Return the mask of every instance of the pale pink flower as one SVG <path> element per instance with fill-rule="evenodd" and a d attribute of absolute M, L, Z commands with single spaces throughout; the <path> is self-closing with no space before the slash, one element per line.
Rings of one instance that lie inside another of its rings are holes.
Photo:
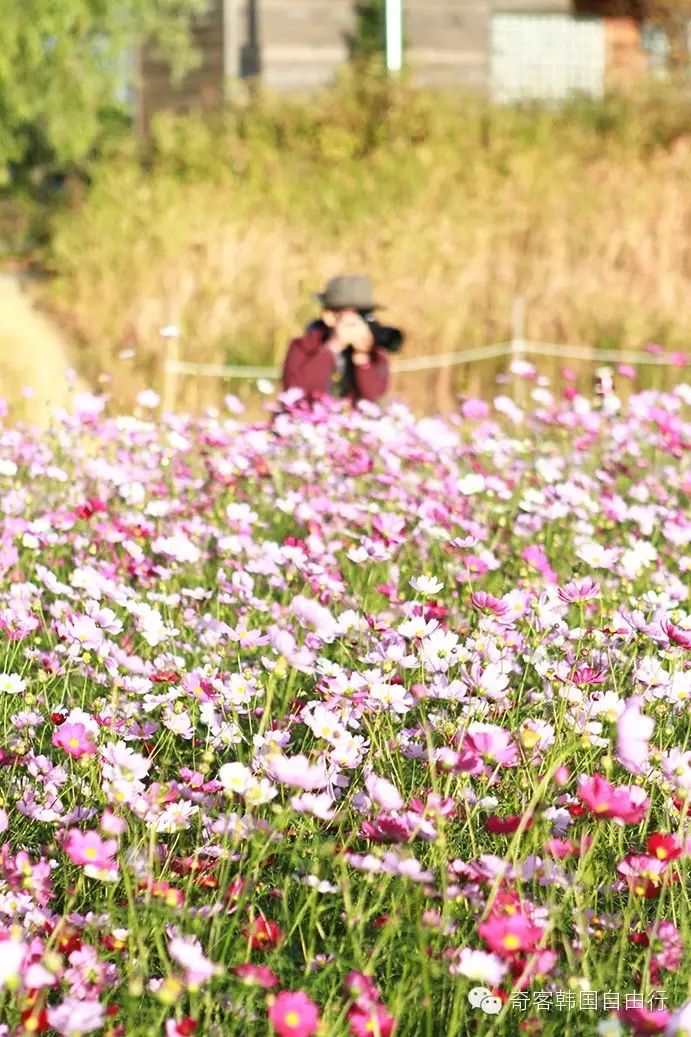
<path fill-rule="evenodd" d="M 18 938 L 6 938 L 0 933 L 0 990 L 19 975 L 23 960 L 28 949 L 28 945 Z"/>
<path fill-rule="evenodd" d="M 300 754 L 293 757 L 288 757 L 281 754 L 270 757 L 269 769 L 271 777 L 279 782 L 309 791 L 325 788 L 329 782 L 323 763 L 311 764 L 306 756 Z"/>
<path fill-rule="evenodd" d="M 47 1009 L 48 1022 L 51 1028 L 65 1037 L 75 1037 L 101 1028 L 105 1020 L 105 1006 L 98 1001 L 86 1001 L 73 998 L 68 998 L 59 1005 Z"/>
<path fill-rule="evenodd" d="M 385 810 L 399 810 L 403 807 L 404 801 L 397 788 L 389 781 L 371 772 L 365 777 L 365 785 L 368 793 L 372 800 L 380 807 Z"/>
<path fill-rule="evenodd" d="M 655 723 L 653 719 L 641 713 L 640 708 L 643 701 L 641 697 L 633 697 L 628 700 L 625 708 L 618 718 L 617 725 L 616 758 L 631 774 L 641 774 L 645 771 L 649 757 L 649 743 L 655 728 Z"/>
<path fill-rule="evenodd" d="M 175 961 L 183 968 L 187 985 L 191 988 L 197 988 L 221 971 L 219 967 L 212 962 L 205 956 L 200 943 L 196 937 L 187 937 L 175 936 L 168 942 L 168 951 L 171 957 Z"/>

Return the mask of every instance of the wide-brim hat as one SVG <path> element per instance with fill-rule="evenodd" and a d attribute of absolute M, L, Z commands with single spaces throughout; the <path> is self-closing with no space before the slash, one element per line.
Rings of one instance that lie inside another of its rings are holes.
<path fill-rule="evenodd" d="M 369 311 L 382 308 L 382 304 L 376 302 L 373 297 L 373 287 L 369 278 L 362 276 L 338 276 L 329 281 L 322 292 L 316 293 L 315 298 L 320 302 L 324 309 L 353 309 L 363 311 Z"/>

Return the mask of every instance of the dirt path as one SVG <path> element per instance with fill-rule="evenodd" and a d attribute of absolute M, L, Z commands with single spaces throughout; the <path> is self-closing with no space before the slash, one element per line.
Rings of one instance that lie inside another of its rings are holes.
<path fill-rule="evenodd" d="M 10 404 L 12 417 L 42 425 L 48 424 L 53 407 L 66 407 L 70 398 L 70 384 L 67 373 L 73 366 L 68 345 L 61 333 L 35 305 L 21 275 L 10 273 L 0 273 L 0 396 Z"/>

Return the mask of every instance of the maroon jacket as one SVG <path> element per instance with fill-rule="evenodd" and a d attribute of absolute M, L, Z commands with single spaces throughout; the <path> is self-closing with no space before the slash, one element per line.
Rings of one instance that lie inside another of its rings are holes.
<path fill-rule="evenodd" d="M 387 390 L 389 378 L 389 364 L 384 352 L 374 347 L 370 355 L 370 361 L 363 365 L 347 364 L 347 369 L 352 372 L 352 383 L 347 385 L 348 377 L 342 391 L 338 388 L 339 366 L 337 358 L 326 344 L 331 330 L 319 321 L 307 328 L 305 334 L 290 343 L 283 370 L 283 389 L 300 388 L 308 396 L 318 394 L 347 396 L 354 402 L 362 399 L 376 402 Z"/>

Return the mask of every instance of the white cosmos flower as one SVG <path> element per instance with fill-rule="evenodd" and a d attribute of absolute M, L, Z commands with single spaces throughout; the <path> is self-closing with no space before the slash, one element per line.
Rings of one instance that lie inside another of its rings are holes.
<path fill-rule="evenodd" d="M 469 948 L 463 948 L 456 959 L 449 967 L 449 971 L 454 975 L 462 975 L 469 979 L 490 984 L 494 986 L 499 985 L 507 971 L 508 966 L 495 954 Z"/>
<path fill-rule="evenodd" d="M 22 694 L 26 689 L 26 682 L 22 677 L 17 674 L 5 674 L 0 674 L 0 694 Z"/>
<path fill-rule="evenodd" d="M 457 487 L 459 492 L 464 495 L 468 496 L 482 492 L 485 488 L 486 482 L 482 475 L 475 473 L 469 473 L 458 481 Z"/>
<path fill-rule="evenodd" d="M 245 765 L 238 761 L 225 764 L 219 769 L 218 779 L 221 783 L 226 791 L 242 794 L 244 793 L 253 779 L 252 771 Z"/>
<path fill-rule="evenodd" d="M 24 957 L 27 947 L 21 940 L 11 939 L 2 943 L 2 952 L 0 955 L 0 990 L 6 985 L 8 981 L 13 980 L 19 973 L 22 961 Z"/>
<path fill-rule="evenodd" d="M 445 584 L 434 576 L 429 574 L 411 578 L 409 582 L 411 587 L 416 591 L 424 596 L 434 595 L 441 591 Z"/>

